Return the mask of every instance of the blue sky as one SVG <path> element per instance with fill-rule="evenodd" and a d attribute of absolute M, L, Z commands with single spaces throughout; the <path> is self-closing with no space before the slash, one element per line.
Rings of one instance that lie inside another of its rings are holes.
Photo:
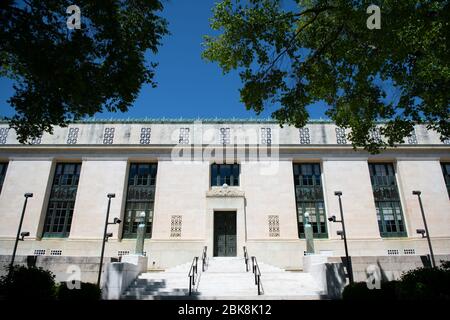
<path fill-rule="evenodd" d="M 209 26 L 209 20 L 212 15 L 212 7 L 217 0 L 163 0 L 165 8 L 162 14 L 168 21 L 171 34 L 165 37 L 157 55 L 148 56 L 151 60 L 159 63 L 155 79 L 158 83 L 158 87 L 154 89 L 149 86 L 142 87 L 140 94 L 133 107 L 126 113 L 107 113 L 97 114 L 96 118 L 173 118 L 256 118 L 256 113 L 246 110 L 239 98 L 239 90 L 241 84 L 237 71 L 224 75 L 217 64 L 207 62 L 201 58 L 203 35 L 212 33 Z M 12 82 L 8 79 L 0 78 L 0 116 L 12 116 L 15 112 L 6 102 L 13 93 Z M 323 116 L 324 107 L 314 106 L 311 110 L 311 118 L 316 119 Z M 268 118 L 274 109 L 264 111 L 260 118 Z"/>

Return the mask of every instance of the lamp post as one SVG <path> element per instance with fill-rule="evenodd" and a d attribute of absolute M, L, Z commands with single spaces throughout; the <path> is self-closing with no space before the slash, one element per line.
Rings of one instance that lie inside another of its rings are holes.
<path fill-rule="evenodd" d="M 109 218 L 110 206 L 111 202 L 111 198 L 115 198 L 115 194 L 114 193 L 110 193 L 108 194 L 107 195 L 108 199 L 108 203 L 106 217 L 103 236 L 102 241 L 102 247 L 100 260 L 98 277 L 97 282 L 97 284 L 100 288 L 100 283 L 102 270 L 104 253 L 105 245 L 105 243 L 109 237 L 112 237 L 112 233 L 107 233 L 107 226 L 110 224 L 117 224 L 121 223 L 121 220 L 117 218 L 114 218 L 114 221 L 111 223 L 108 222 Z"/>
<path fill-rule="evenodd" d="M 417 194 L 420 207 L 424 225 L 425 230 L 418 229 L 416 233 L 422 234 L 422 237 L 426 237 L 428 242 L 430 253 L 432 265 L 432 267 L 435 267 L 436 265 L 434 256 L 431 242 L 429 233 L 422 203 L 421 198 L 421 191 L 415 190 L 411 193 L 416 196 Z"/>
<path fill-rule="evenodd" d="M 29 232 L 25 232 L 21 233 L 21 230 L 25 212 L 27 204 L 29 198 L 33 197 L 33 193 L 25 193 L 24 195 L 25 199 L 21 216 L 17 232 L 17 234 L 13 251 L 12 258 L 10 265 L 10 272 L 12 269 L 14 264 L 18 243 L 18 242 L 20 240 L 20 236 L 21 237 L 23 241 L 24 237 L 29 235 Z"/>
<path fill-rule="evenodd" d="M 342 225 L 342 231 L 339 231 L 336 233 L 342 237 L 340 238 L 344 240 L 344 242 L 347 270 L 350 284 L 354 283 L 352 268 L 348 252 L 347 240 L 346 235 L 344 216 L 342 207 L 342 203 L 341 199 L 342 193 L 341 191 L 335 191 L 334 193 L 337 197 L 338 195 L 339 202 L 339 206 L 341 218 L 341 220 L 336 220 L 336 216 L 333 215 L 332 217 L 328 218 L 329 221 L 334 222 L 340 222 Z"/>

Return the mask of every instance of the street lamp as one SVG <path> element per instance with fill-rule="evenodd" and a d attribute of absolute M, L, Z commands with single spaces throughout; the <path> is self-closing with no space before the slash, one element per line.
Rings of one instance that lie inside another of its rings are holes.
<path fill-rule="evenodd" d="M 435 267 L 436 265 L 432 247 L 428 229 L 426 220 L 422 203 L 421 198 L 421 191 L 415 190 L 411 192 L 413 195 L 417 195 L 424 224 L 425 230 L 421 229 L 416 230 L 417 233 L 422 235 L 422 238 L 426 237 L 428 242 L 430 253 L 432 265 L 432 267 Z"/>
<path fill-rule="evenodd" d="M 108 201 L 107 211 L 104 230 L 102 241 L 102 247 L 100 261 L 98 277 L 97 282 L 97 284 L 100 288 L 100 283 L 102 270 L 104 253 L 105 246 L 105 242 L 114 234 L 111 233 L 107 233 L 107 226 L 110 224 L 118 224 L 122 221 L 118 218 L 114 218 L 113 222 L 108 222 L 109 218 L 110 206 L 111 202 L 111 198 L 115 198 L 115 194 L 113 193 L 109 193 L 108 195 L 107 193 Z"/>
<path fill-rule="evenodd" d="M 23 240 L 25 236 L 29 236 L 29 232 L 25 232 L 21 233 L 21 230 L 25 212 L 27 204 L 29 198 L 33 197 L 33 193 L 25 193 L 24 195 L 25 199 L 21 216 L 18 228 L 17 234 L 13 251 L 12 258 L 10 265 L 10 273 L 12 269 L 14 264 L 16 254 L 18 243 L 19 242 L 21 236 L 22 240 Z"/>
<path fill-rule="evenodd" d="M 332 216 L 327 219 L 331 222 L 337 222 L 342 224 L 342 231 L 337 231 L 337 235 L 340 235 L 341 237 L 344 241 L 346 260 L 347 270 L 350 284 L 354 283 L 353 282 L 353 275 L 352 268 L 350 260 L 348 253 L 348 249 L 347 242 L 345 227 L 344 216 L 342 207 L 342 203 L 341 199 L 342 193 L 341 191 L 336 191 L 335 190 L 334 195 L 338 196 L 339 202 L 339 206 L 340 210 L 341 220 L 337 220 L 335 215 Z"/>

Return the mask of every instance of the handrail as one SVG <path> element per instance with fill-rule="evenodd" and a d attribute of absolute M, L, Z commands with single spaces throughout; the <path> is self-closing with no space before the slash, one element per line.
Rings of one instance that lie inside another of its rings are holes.
<path fill-rule="evenodd" d="M 252 270 L 254 274 L 255 278 L 255 285 L 257 285 L 258 291 L 258 295 L 262 295 L 263 293 L 263 289 L 261 281 L 261 274 L 257 260 L 255 256 L 253 256 L 251 257 L 252 261 Z"/>
<path fill-rule="evenodd" d="M 202 256 L 202 272 L 205 272 L 207 264 L 207 246 L 204 246 Z"/>
<path fill-rule="evenodd" d="M 243 246 L 244 256 L 244 258 L 246 266 L 246 270 L 248 273 L 249 269 L 248 259 L 249 260 L 247 249 L 246 246 Z"/>
<path fill-rule="evenodd" d="M 196 285 L 195 284 L 196 279 L 195 279 L 198 272 L 197 271 L 198 257 L 194 257 L 189 272 L 188 276 L 189 278 L 189 296 L 191 295 L 192 291 L 192 286 Z"/>

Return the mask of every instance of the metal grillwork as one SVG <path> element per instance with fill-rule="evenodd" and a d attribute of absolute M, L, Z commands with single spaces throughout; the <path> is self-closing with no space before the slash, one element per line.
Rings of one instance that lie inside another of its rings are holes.
<path fill-rule="evenodd" d="M 103 137 L 103 144 L 113 144 L 114 138 L 115 128 L 105 128 L 104 134 Z"/>
<path fill-rule="evenodd" d="M 188 128 L 180 128 L 179 139 L 179 144 L 189 144 L 190 133 L 190 129 Z"/>
<path fill-rule="evenodd" d="M 56 167 L 45 221 L 43 236 L 46 237 L 68 237 L 70 231 L 74 206 L 76 197 L 80 173 L 81 167 L 81 163 L 58 163 Z"/>
<path fill-rule="evenodd" d="M 380 235 L 383 237 L 401 237 L 406 236 L 406 232 L 404 222 L 399 195 L 396 183 L 395 172 L 392 164 L 388 163 L 374 163 L 369 165 L 370 175 L 376 209 Z"/>
<path fill-rule="evenodd" d="M 230 144 L 231 140 L 230 135 L 230 128 L 220 128 L 220 144 L 225 145 L 226 145 Z"/>
<path fill-rule="evenodd" d="M 9 130 L 9 128 L 0 128 L 0 144 L 6 144 L 7 139 Z"/>
<path fill-rule="evenodd" d="M 211 164 L 211 186 L 223 186 L 223 184 L 227 184 L 229 186 L 239 186 L 239 174 L 240 168 L 239 164 Z"/>
<path fill-rule="evenodd" d="M 304 216 L 305 212 L 309 212 L 310 216 L 310 220 L 313 230 L 313 236 L 316 238 L 327 238 L 327 233 L 326 216 L 321 179 L 321 175 L 320 164 L 316 163 L 308 164 L 294 164 L 294 181 L 296 197 L 298 225 L 299 238 L 305 238 L 304 230 L 305 218 Z"/>
<path fill-rule="evenodd" d="M 140 144 L 146 145 L 150 144 L 151 138 L 151 128 L 147 127 L 148 128 L 141 128 L 140 139 Z"/>
<path fill-rule="evenodd" d="M 137 234 L 137 228 L 139 224 L 139 216 L 141 212 L 145 212 L 146 234 L 146 238 L 151 238 L 153 217 L 153 213 L 157 170 L 157 164 L 141 163 L 131 163 L 128 181 L 128 187 L 126 200 L 125 215 L 123 233 L 123 238 L 136 238 Z"/>
<path fill-rule="evenodd" d="M 271 128 L 261 128 L 261 144 L 266 145 L 271 145 L 272 141 L 272 135 Z"/>
<path fill-rule="evenodd" d="M 450 163 L 442 163 L 441 165 L 445 181 L 445 183 L 447 188 L 449 199 L 450 197 Z"/>
<path fill-rule="evenodd" d="M 67 139 L 67 144 L 77 144 L 78 135 L 79 131 L 79 128 L 69 128 L 69 131 Z"/>
<path fill-rule="evenodd" d="M 346 133 L 346 132 L 344 128 L 336 127 L 335 130 L 336 134 L 337 144 L 347 144 Z"/>
<path fill-rule="evenodd" d="M 309 128 L 305 128 L 300 128 L 299 130 L 299 134 L 300 144 L 309 144 L 311 143 L 310 136 Z"/>
<path fill-rule="evenodd" d="M 1 192 L 4 180 L 5 177 L 8 164 L 9 163 L 0 163 L 0 194 Z"/>

